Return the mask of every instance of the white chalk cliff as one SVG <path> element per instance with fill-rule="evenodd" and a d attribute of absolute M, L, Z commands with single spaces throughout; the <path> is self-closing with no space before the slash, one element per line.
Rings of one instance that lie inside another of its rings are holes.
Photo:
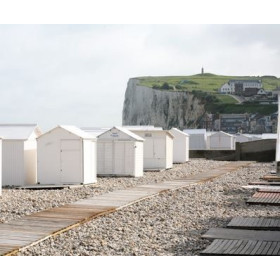
<path fill-rule="evenodd" d="M 132 78 L 128 81 L 123 108 L 122 121 L 123 125 L 153 125 L 162 127 L 169 130 L 172 126 L 181 129 L 198 126 L 198 122 L 205 112 L 204 105 L 191 93 L 176 91 L 159 90 L 139 85 L 139 80 L 136 78 Z"/>

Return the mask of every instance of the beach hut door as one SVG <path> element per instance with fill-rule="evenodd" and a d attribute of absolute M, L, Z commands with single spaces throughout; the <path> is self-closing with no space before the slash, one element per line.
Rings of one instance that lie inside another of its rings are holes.
<path fill-rule="evenodd" d="M 61 162 L 60 160 L 61 166 L 61 182 L 65 184 L 69 183 L 79 183 L 82 181 L 81 174 L 81 152 L 80 141 L 78 140 L 61 140 L 61 152 L 60 156 Z"/>

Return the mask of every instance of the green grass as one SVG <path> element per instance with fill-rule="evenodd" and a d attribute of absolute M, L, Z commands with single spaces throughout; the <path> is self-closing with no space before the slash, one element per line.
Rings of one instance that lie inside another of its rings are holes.
<path fill-rule="evenodd" d="M 271 91 L 280 86 L 280 78 L 272 76 L 229 76 L 217 75 L 209 73 L 200 74 L 189 76 L 169 76 L 139 77 L 140 85 L 150 87 L 156 86 L 161 87 L 164 82 L 167 82 L 172 89 L 168 91 L 173 91 L 174 86 L 176 91 L 185 91 L 192 92 L 200 98 L 205 105 L 206 111 L 210 113 L 257 113 L 267 115 L 277 111 L 277 105 L 244 104 L 240 104 L 231 96 L 219 94 L 220 87 L 227 82 L 232 79 L 244 80 L 257 79 L 262 81 L 263 87 L 266 91 Z M 215 97 L 211 99 L 210 96 Z"/>
<path fill-rule="evenodd" d="M 226 104 L 238 104 L 238 101 L 234 98 L 232 96 L 226 95 L 217 94 L 215 95 L 221 103 Z"/>
<path fill-rule="evenodd" d="M 277 112 L 277 105 L 271 105 L 249 104 L 251 105 L 245 104 L 226 104 L 212 103 L 208 103 L 207 105 L 206 103 L 206 108 L 207 112 L 212 113 L 216 113 L 218 112 L 222 114 L 237 114 L 250 113 L 255 114 L 253 113 L 258 113 L 262 115 L 268 115 Z"/>
<path fill-rule="evenodd" d="M 242 80 L 247 79 L 258 79 L 262 81 L 264 89 L 269 91 L 274 89 L 280 85 L 280 79 L 272 76 L 229 76 L 217 75 L 209 73 L 200 74 L 189 76 L 173 76 L 143 77 L 139 77 L 140 85 L 151 87 L 155 85 L 161 86 L 165 81 L 171 86 L 176 86 L 180 85 L 178 90 L 188 91 L 199 90 L 209 93 L 217 93 L 220 87 L 231 79 L 238 79 Z"/>

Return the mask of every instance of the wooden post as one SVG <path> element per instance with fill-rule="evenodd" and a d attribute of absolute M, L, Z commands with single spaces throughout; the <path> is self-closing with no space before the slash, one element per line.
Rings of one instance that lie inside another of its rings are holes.
<path fill-rule="evenodd" d="M 277 132 L 276 149 L 276 175 L 279 176 L 280 176 L 280 92 L 278 92 L 278 115 L 277 128 Z"/>

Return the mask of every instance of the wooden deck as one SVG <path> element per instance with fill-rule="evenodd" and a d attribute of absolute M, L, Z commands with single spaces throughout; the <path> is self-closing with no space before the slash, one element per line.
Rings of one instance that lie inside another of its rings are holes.
<path fill-rule="evenodd" d="M 254 217 L 255 218 L 247 217 L 234 217 L 227 226 L 227 228 L 240 229 L 264 230 L 275 231 L 280 231 L 280 218 Z"/>
<path fill-rule="evenodd" d="M 280 186 L 280 182 L 276 182 L 260 181 L 255 181 L 253 182 L 249 182 L 249 185 L 261 185 L 276 186 Z"/>
<path fill-rule="evenodd" d="M 261 178 L 261 179 L 265 180 L 269 182 L 280 182 L 280 177 L 276 175 L 266 175 Z"/>
<path fill-rule="evenodd" d="M 59 207 L 50 209 L 29 215 L 17 220 L 6 223 L 0 224 L 0 255 L 15 255 L 21 249 L 26 248 L 42 241 L 43 240 L 69 230 L 82 224 L 94 218 L 116 211 L 121 208 L 159 194 L 165 191 L 174 190 L 205 181 L 210 180 L 239 168 L 250 164 L 250 162 L 233 162 L 213 170 L 195 175 L 190 176 L 186 178 L 156 184 L 140 185 L 131 189 L 119 190 L 90 198 L 78 200 L 76 202 Z"/>
<path fill-rule="evenodd" d="M 280 192 L 276 190 L 274 190 L 274 191 L 270 189 L 269 191 L 265 190 L 261 191 L 257 191 L 250 199 L 248 199 L 246 203 L 249 204 L 268 205 L 275 206 L 279 206 L 280 204 Z"/>
<path fill-rule="evenodd" d="M 243 217 L 234 217 L 227 226 L 227 228 L 214 228 L 207 231 L 201 238 L 214 239 L 214 241 L 204 250 L 199 255 L 211 255 L 252 256 L 280 256 L 280 218 L 271 218 L 263 217 L 259 218 Z"/>
<path fill-rule="evenodd" d="M 202 234 L 202 238 L 211 239 L 222 239 L 243 240 L 249 240 L 268 241 L 275 241 L 280 242 L 280 232 L 276 231 L 251 230 L 241 229 L 219 228 L 210 228 L 203 236 Z"/>
<path fill-rule="evenodd" d="M 220 256 L 224 255 L 231 256 L 280 256 L 280 242 L 272 241 L 245 240 L 241 240 L 219 239 L 215 239 L 206 249 L 199 254 L 204 255 L 210 255 L 214 256 L 215 255 Z"/>

